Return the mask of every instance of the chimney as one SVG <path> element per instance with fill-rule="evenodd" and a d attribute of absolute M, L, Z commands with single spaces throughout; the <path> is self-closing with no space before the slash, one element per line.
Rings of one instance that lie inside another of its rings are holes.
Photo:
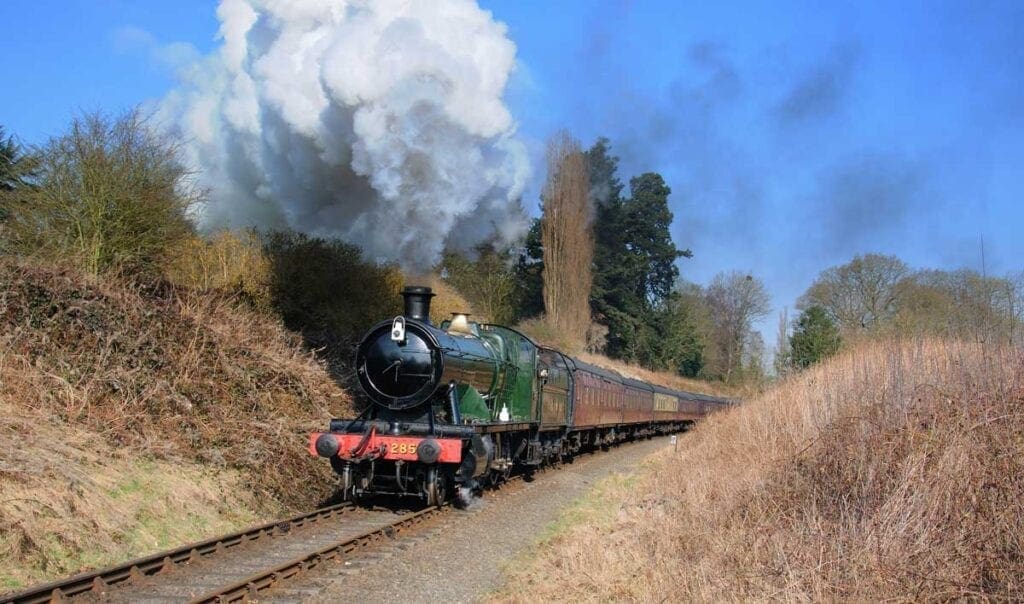
<path fill-rule="evenodd" d="M 404 315 L 408 318 L 430 324 L 430 310 L 431 298 L 435 296 L 430 287 L 420 286 L 406 286 L 401 293 L 404 299 Z"/>

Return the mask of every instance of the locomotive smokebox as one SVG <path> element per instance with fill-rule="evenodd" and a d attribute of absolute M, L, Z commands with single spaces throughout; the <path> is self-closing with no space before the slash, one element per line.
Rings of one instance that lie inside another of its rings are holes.
<path fill-rule="evenodd" d="M 430 312 L 431 298 L 435 296 L 430 287 L 418 286 L 406 286 L 401 293 L 404 299 L 404 315 L 408 318 L 414 319 L 429 324 L 430 322 Z"/>

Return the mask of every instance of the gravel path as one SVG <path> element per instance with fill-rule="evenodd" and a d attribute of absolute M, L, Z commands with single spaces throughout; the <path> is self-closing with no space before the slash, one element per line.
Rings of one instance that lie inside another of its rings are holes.
<path fill-rule="evenodd" d="M 370 555 L 369 559 L 355 560 L 345 566 L 333 566 L 290 584 L 288 588 L 260 599 L 264 602 L 335 602 L 339 601 L 404 603 L 469 602 L 479 600 L 503 584 L 502 570 L 508 562 L 532 547 L 545 528 L 558 519 L 560 512 L 595 482 L 614 473 L 632 473 L 646 456 L 669 443 L 666 437 L 621 446 L 608 452 L 586 456 L 556 470 L 543 473 L 532 482 L 515 485 L 493 497 L 485 497 L 479 506 L 469 511 L 458 511 L 439 525 L 409 540 Z"/>

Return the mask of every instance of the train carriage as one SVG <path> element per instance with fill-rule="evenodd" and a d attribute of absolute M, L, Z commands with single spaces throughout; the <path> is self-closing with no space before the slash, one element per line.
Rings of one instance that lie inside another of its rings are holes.
<path fill-rule="evenodd" d="M 639 424 L 653 421 L 654 388 L 649 384 L 630 378 L 623 378 L 623 382 L 629 395 L 624 402 L 622 420 L 623 424 Z"/>
<path fill-rule="evenodd" d="M 572 375 L 575 386 L 573 426 L 579 428 L 606 426 L 619 424 L 622 420 L 621 403 L 624 398 L 624 388 L 619 375 L 611 371 L 581 361 L 577 359 L 572 359 L 573 365 Z"/>
<path fill-rule="evenodd" d="M 673 391 L 664 387 L 655 385 L 654 387 L 654 404 L 652 416 L 654 422 L 676 421 L 684 418 L 680 416 L 680 400 L 677 394 Z"/>
<path fill-rule="evenodd" d="M 554 427 L 563 427 L 571 422 L 571 396 L 572 380 L 570 362 L 561 352 L 552 349 L 540 348 L 539 352 L 540 410 L 539 417 L 542 430 Z"/>

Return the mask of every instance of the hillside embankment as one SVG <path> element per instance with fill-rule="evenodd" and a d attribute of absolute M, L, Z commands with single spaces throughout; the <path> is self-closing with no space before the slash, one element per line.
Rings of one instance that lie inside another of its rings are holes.
<path fill-rule="evenodd" d="M 566 523 L 541 544 L 532 562 L 510 574 L 507 588 L 496 597 L 516 601 L 579 601 L 924 600 L 982 597 L 1016 600 L 1024 595 L 1024 356 L 1020 350 L 942 340 L 866 344 L 787 380 L 743 406 L 708 419 L 680 439 L 678 451 L 661 452 L 637 482 L 627 486 L 603 485 L 580 504 L 583 508 L 615 509 Z"/>
<path fill-rule="evenodd" d="M 328 498 L 336 481 L 327 464 L 306 454 L 308 432 L 323 428 L 328 418 L 352 414 L 352 399 L 330 376 L 326 363 L 309 352 L 298 335 L 287 330 L 268 312 L 256 312 L 226 294 L 173 285 L 140 286 L 108 277 L 95 278 L 35 261 L 0 258 L 0 440 L 0 593 L 90 567 L 103 566 L 309 508 Z M 467 307 L 444 283 L 434 283 L 440 294 L 435 312 Z M 678 387 L 670 376 L 651 374 L 644 377 Z M 710 384 L 691 384 L 707 392 Z"/>
<path fill-rule="evenodd" d="M 313 506 L 328 494 L 333 481 L 326 465 L 308 457 L 304 447 L 309 430 L 321 427 L 327 417 L 349 413 L 350 400 L 295 337 L 266 316 L 249 312 L 224 297 L 194 294 L 170 286 L 145 288 L 89 279 L 76 272 L 5 259 L 0 262 L 0 440 L 0 591 L 89 566 L 98 566 L 228 530 L 298 508 Z"/>

